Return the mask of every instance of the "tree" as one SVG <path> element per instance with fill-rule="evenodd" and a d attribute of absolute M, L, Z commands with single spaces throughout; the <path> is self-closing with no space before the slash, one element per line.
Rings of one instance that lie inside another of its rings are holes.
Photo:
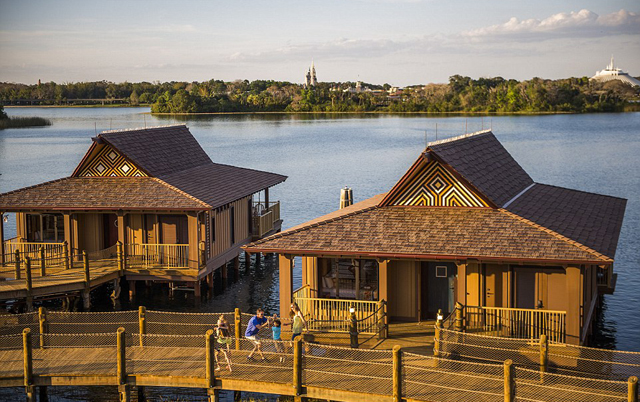
<path fill-rule="evenodd" d="M 9 118 L 8 117 L 4 111 L 3 107 L 4 106 L 0 105 L 0 120 L 5 119 Z"/>

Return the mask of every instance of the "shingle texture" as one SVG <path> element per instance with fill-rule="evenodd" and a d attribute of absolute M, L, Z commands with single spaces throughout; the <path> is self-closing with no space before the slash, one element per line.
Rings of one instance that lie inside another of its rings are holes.
<path fill-rule="evenodd" d="M 102 177 L 98 178 L 84 177 L 70 177 L 40 184 L 6 193 L 0 195 L 0 210 L 9 210 L 14 211 L 66 209 L 99 209 L 112 210 L 116 209 L 133 210 L 174 209 L 181 210 L 203 210 L 207 208 L 206 204 L 193 198 L 155 178 L 143 177 Z"/>
<path fill-rule="evenodd" d="M 162 180 L 199 199 L 211 206 L 211 208 L 216 208 L 284 181 L 287 177 L 282 175 L 261 171 L 214 163 L 199 166 L 168 175 L 162 176 Z"/>
<path fill-rule="evenodd" d="M 321 254 L 324 250 L 336 253 L 403 257 L 407 256 L 469 258 L 486 258 L 539 261 L 610 261 L 605 257 L 559 237 L 558 235 L 503 210 L 483 208 L 454 208 L 432 207 L 413 208 L 401 207 L 381 207 L 377 208 L 366 208 L 338 218 L 331 218 L 300 228 L 287 231 L 253 243 L 247 248 L 251 251 L 284 250 L 291 253 L 302 252 Z"/>
<path fill-rule="evenodd" d="M 434 153 L 461 175 L 496 205 L 500 207 L 533 183 L 533 180 L 515 160 L 489 130 L 478 134 L 429 146 Z"/>
<path fill-rule="evenodd" d="M 627 201 L 625 199 L 580 191 L 537 183 L 508 206 L 508 210 L 595 250 L 611 258 L 614 257 L 621 228 Z"/>
<path fill-rule="evenodd" d="M 185 125 L 178 126 L 158 127 L 152 128 L 100 133 L 98 137 L 103 139 L 113 146 L 140 167 L 146 171 L 152 176 L 158 177 L 213 162 L 191 134 Z"/>

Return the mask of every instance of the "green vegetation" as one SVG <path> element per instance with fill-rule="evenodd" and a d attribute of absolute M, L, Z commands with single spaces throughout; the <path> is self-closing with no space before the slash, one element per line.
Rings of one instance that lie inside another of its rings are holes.
<path fill-rule="evenodd" d="M 18 128 L 38 126 L 46 126 L 52 124 L 50 120 L 38 117 L 15 117 L 11 118 L 5 113 L 2 105 L 0 105 L 0 129 L 11 128 Z"/>
<path fill-rule="evenodd" d="M 499 77 L 474 79 L 454 74 L 447 84 L 432 84 L 407 87 L 394 93 L 388 84 L 381 85 L 365 84 L 357 91 L 355 83 L 320 83 L 312 89 L 305 89 L 300 85 L 287 82 L 265 80 L 224 82 L 220 80 L 201 82 L 166 82 L 114 83 L 105 81 L 59 84 L 52 82 L 35 85 L 0 83 L 0 101 L 5 104 L 18 105 L 150 105 L 152 113 L 311 112 L 464 113 L 548 113 L 567 112 L 571 113 L 627 111 L 640 110 L 640 90 L 615 81 L 605 83 L 591 82 L 587 77 L 552 80 L 536 78 L 525 81 L 509 80 Z"/>

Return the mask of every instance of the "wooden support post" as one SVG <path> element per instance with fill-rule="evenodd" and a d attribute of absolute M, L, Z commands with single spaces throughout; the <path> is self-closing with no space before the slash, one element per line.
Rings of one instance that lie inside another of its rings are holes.
<path fill-rule="evenodd" d="M 461 303 L 457 302 L 455 306 L 455 317 L 456 331 L 460 332 L 464 332 L 465 328 L 464 323 L 464 310 L 463 312 L 464 307 Z"/>
<path fill-rule="evenodd" d="M 125 330 L 123 327 L 119 327 L 116 334 L 117 336 L 117 379 L 119 385 L 125 385 L 127 380 L 126 367 L 126 347 Z M 121 396 L 122 398 L 122 391 Z"/>
<path fill-rule="evenodd" d="M 48 326 L 46 310 L 44 307 L 39 307 L 38 313 L 39 319 L 40 341 L 40 348 L 44 350 L 45 344 L 45 339 L 44 335 L 48 333 Z"/>
<path fill-rule="evenodd" d="M 23 337 L 23 350 L 24 386 L 28 387 L 33 385 L 33 371 L 32 348 L 32 342 L 31 331 L 29 328 L 25 328 L 22 333 Z"/>
<path fill-rule="evenodd" d="M 206 379 L 206 385 L 208 389 L 214 388 L 215 384 L 215 368 L 216 364 L 215 357 L 215 343 L 214 332 L 211 328 L 205 333 L 206 347 L 206 365 L 205 369 Z"/>
<path fill-rule="evenodd" d="M 234 316 L 235 324 L 235 346 L 236 350 L 240 350 L 241 329 L 241 313 L 239 308 L 235 308 Z"/>
<path fill-rule="evenodd" d="M 118 268 L 121 274 L 123 274 L 125 269 L 123 246 L 122 242 L 118 241 L 117 240 L 116 246 L 117 244 L 117 254 Z"/>
<path fill-rule="evenodd" d="M 42 277 L 46 276 L 45 256 L 45 250 L 44 246 L 41 246 L 39 250 L 40 264 L 40 276 Z"/>
<path fill-rule="evenodd" d="M 64 265 L 67 270 L 71 268 L 71 258 L 72 258 L 69 251 L 69 243 L 65 240 L 63 243 L 63 249 Z"/>
<path fill-rule="evenodd" d="M 540 337 L 540 377 L 541 383 L 544 379 L 544 375 L 548 370 L 548 339 L 546 334 L 542 334 Z"/>
<path fill-rule="evenodd" d="M 245 261 L 245 268 L 244 273 L 246 274 L 250 271 L 251 263 L 251 255 L 250 253 L 245 251 L 244 253 Z"/>
<path fill-rule="evenodd" d="M 236 256 L 233 261 L 234 267 L 234 281 L 237 281 L 239 277 L 239 273 L 240 261 L 239 256 Z"/>
<path fill-rule="evenodd" d="M 628 402 L 638 402 L 638 378 L 635 376 L 631 376 L 628 380 Z"/>
<path fill-rule="evenodd" d="M 394 402 L 401 402 L 402 398 L 402 351 L 400 345 L 395 345 L 392 352 L 393 354 L 392 361 L 393 365 L 392 382 L 392 394 Z"/>
<path fill-rule="evenodd" d="M 388 335 L 387 334 L 388 328 L 386 322 L 386 304 L 384 300 L 380 300 L 378 303 L 378 315 L 377 317 L 379 329 L 378 330 L 378 339 L 386 339 Z"/>
<path fill-rule="evenodd" d="M 226 288 L 228 280 L 228 272 L 227 263 L 224 263 L 220 268 L 221 272 L 222 286 L 223 289 Z"/>
<path fill-rule="evenodd" d="M 512 361 L 513 360 L 509 359 L 504 362 L 504 402 L 512 402 L 515 400 L 513 391 L 515 387 L 513 373 Z"/>
<path fill-rule="evenodd" d="M 208 288 L 210 292 L 213 292 L 214 288 L 214 272 L 212 271 L 211 273 L 207 275 L 207 282 Z"/>
<path fill-rule="evenodd" d="M 25 257 L 25 267 L 26 285 L 26 289 L 27 297 L 26 295 L 27 310 L 32 312 L 33 308 L 32 283 L 31 266 L 31 261 L 30 257 Z"/>
<path fill-rule="evenodd" d="M 299 396 L 302 392 L 302 340 L 299 336 L 294 342 L 293 370 L 293 381 L 294 395 Z"/>
<path fill-rule="evenodd" d="M 207 390 L 209 402 L 219 402 L 219 390 L 215 388 L 211 388 Z"/>
<path fill-rule="evenodd" d="M 194 292 L 196 300 L 197 303 L 200 299 L 201 295 L 201 284 L 200 280 L 196 280 L 194 283 Z"/>
<path fill-rule="evenodd" d="M 90 310 L 90 270 L 89 261 L 87 253 L 83 250 L 83 256 L 84 278 L 84 290 L 82 293 L 83 302 L 83 306 L 85 310 Z"/>
<path fill-rule="evenodd" d="M 14 259 L 15 257 L 15 279 L 17 280 L 21 279 L 20 262 L 20 253 L 18 249 L 17 251 L 16 249 Z"/>
<path fill-rule="evenodd" d="M 433 350 L 434 352 L 434 356 L 439 357 L 440 357 L 440 351 L 441 347 L 440 343 L 442 334 L 443 324 L 441 310 L 438 310 L 437 319 L 435 326 L 434 346 Z"/>
<path fill-rule="evenodd" d="M 350 324 L 349 328 L 350 338 L 350 347 L 353 348 L 358 348 L 359 346 L 358 333 L 358 327 L 357 320 L 355 312 L 355 308 L 351 307 L 353 308 L 350 308 Z"/>
<path fill-rule="evenodd" d="M 128 281 L 129 287 L 129 298 L 131 302 L 135 297 L 136 295 L 136 281 L 134 280 L 130 280 Z"/>
<path fill-rule="evenodd" d="M 120 402 L 131 402 L 131 389 L 130 385 L 126 384 L 122 384 L 118 386 L 118 390 L 120 395 Z"/>
<path fill-rule="evenodd" d="M 147 333 L 146 316 L 146 308 L 143 306 L 139 306 L 139 331 L 140 337 L 139 343 L 141 348 L 143 347 L 144 341 L 143 342 L 144 337 Z"/>

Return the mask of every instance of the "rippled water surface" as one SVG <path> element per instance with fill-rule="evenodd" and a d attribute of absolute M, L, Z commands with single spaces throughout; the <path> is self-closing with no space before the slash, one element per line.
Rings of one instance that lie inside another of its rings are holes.
<path fill-rule="evenodd" d="M 355 202 L 388 191 L 414 161 L 425 146 L 425 134 L 429 140 L 435 140 L 437 123 L 439 139 L 490 127 L 506 148 L 537 182 L 623 197 L 629 199 L 616 257 L 615 271 L 619 275 L 615 295 L 606 295 L 598 317 L 596 343 L 603 347 L 640 351 L 640 113 L 531 116 L 470 117 L 362 116 L 349 115 L 297 116 L 268 115 L 254 116 L 157 117 L 147 114 L 146 108 L 8 108 L 9 116 L 41 116 L 52 120 L 53 126 L 42 128 L 0 130 L 0 193 L 70 175 L 91 143 L 91 137 L 101 130 L 185 123 L 214 161 L 284 174 L 289 177 L 286 182 L 272 189 L 270 199 L 280 199 L 285 229 L 334 210 L 338 207 L 340 188 L 347 185 L 353 188 Z M 151 308 L 181 311 L 230 311 L 236 306 L 248 311 L 260 306 L 276 312 L 278 303 L 278 278 L 274 259 L 264 258 L 259 266 L 252 265 L 246 273 L 243 264 L 238 281 L 232 281 L 224 291 L 218 289 L 215 296 L 197 304 L 192 294 L 177 292 L 170 296 L 165 287 L 157 286 L 142 290 L 133 304 L 124 300 L 116 308 L 127 309 L 141 304 Z M 106 293 L 93 295 L 96 309 L 112 309 Z M 15 236 L 15 220 L 12 215 L 5 225 L 7 238 Z M 300 271 L 297 263 L 294 285 L 300 285 Z"/>

